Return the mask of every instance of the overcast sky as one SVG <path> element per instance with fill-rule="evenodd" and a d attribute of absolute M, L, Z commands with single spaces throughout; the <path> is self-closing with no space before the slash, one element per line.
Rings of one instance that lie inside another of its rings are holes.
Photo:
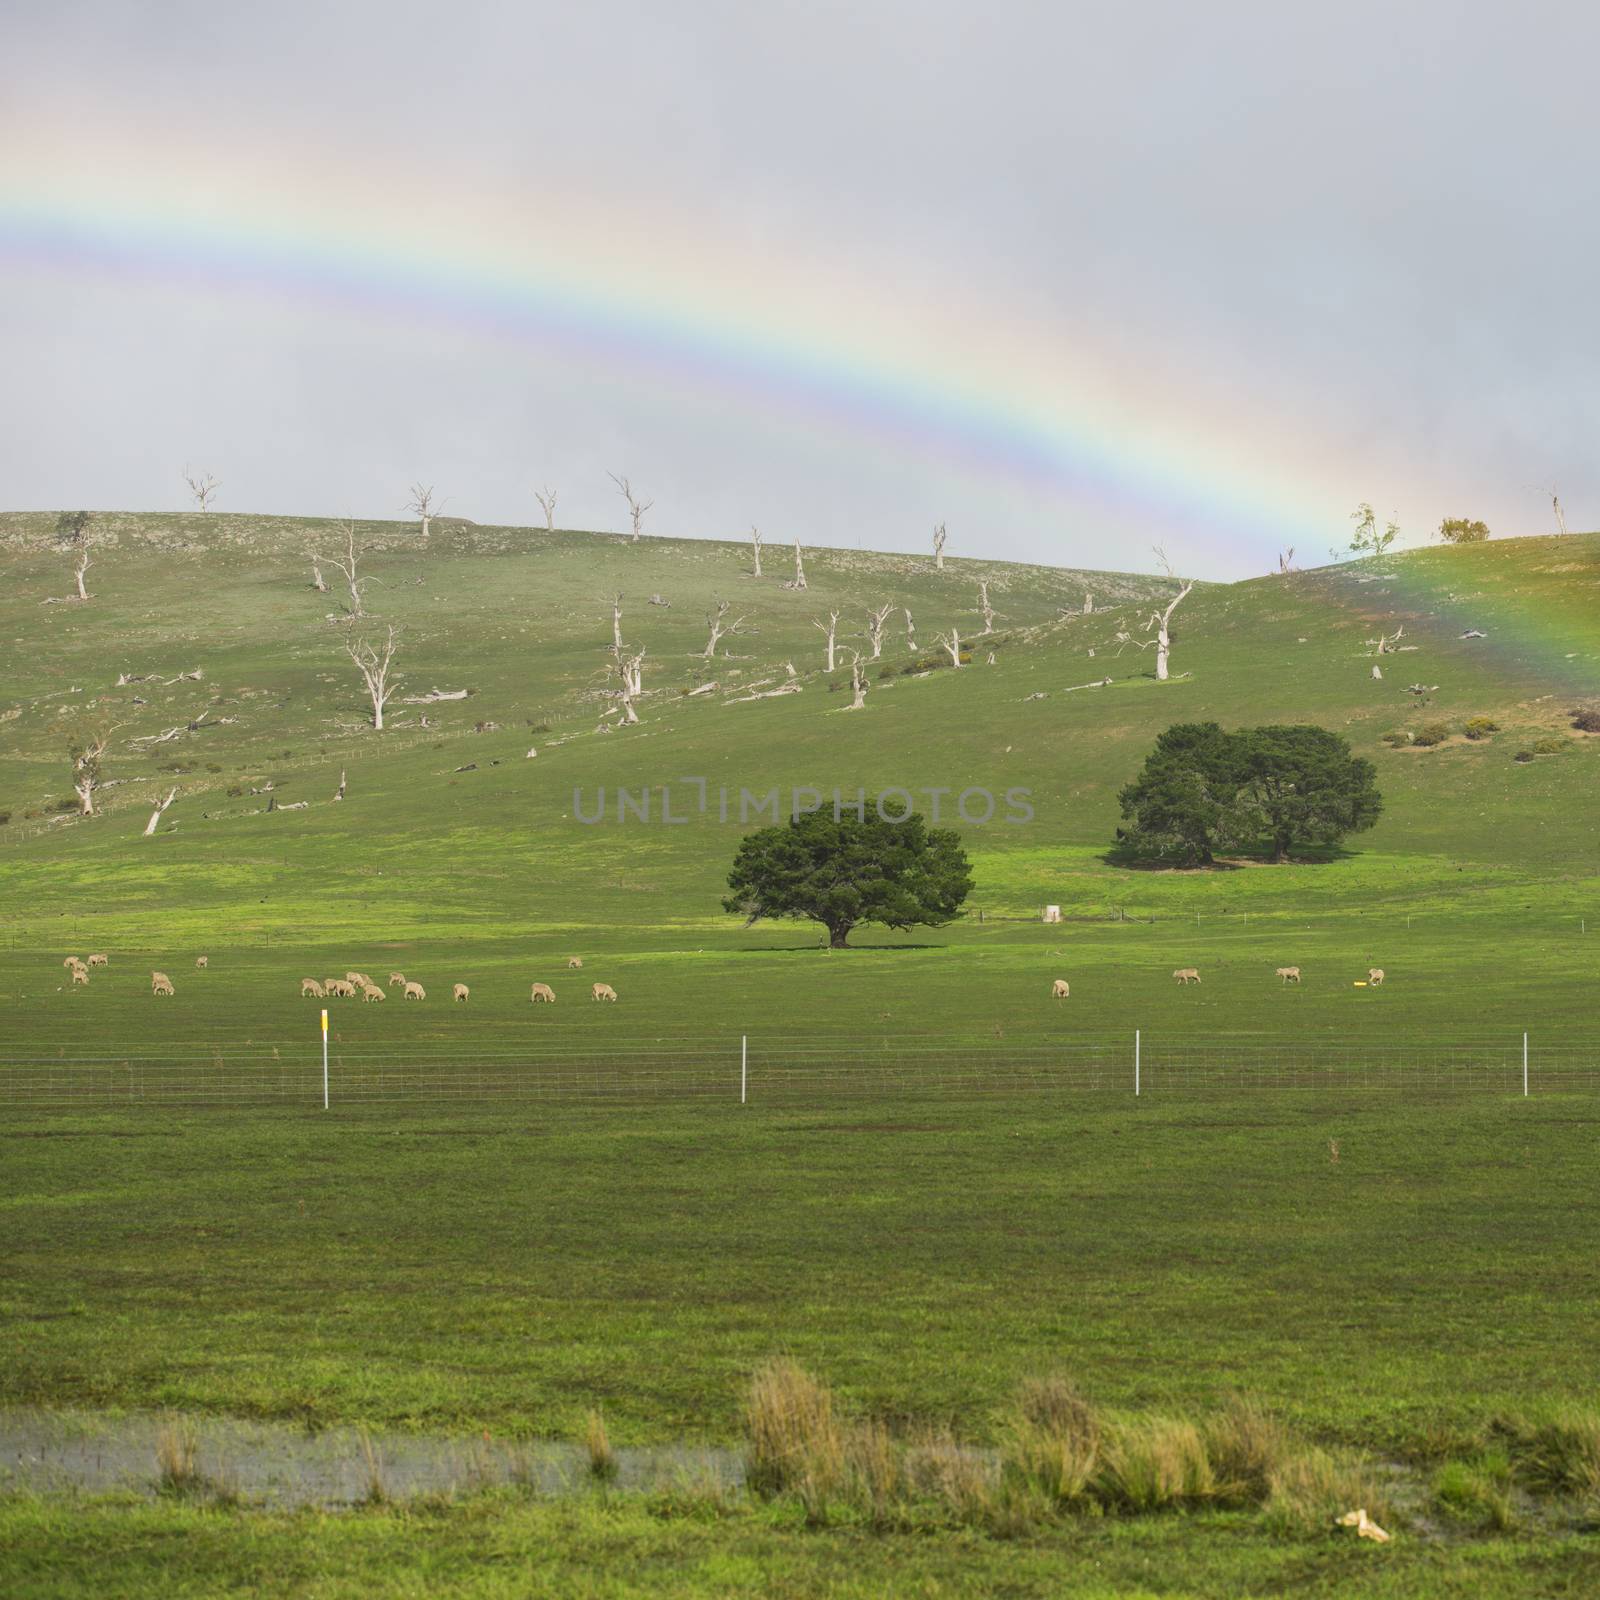
<path fill-rule="evenodd" d="M 781 6 L 731 0 L 276 4 L 7 2 L 0 21 L 0 508 L 179 509 L 185 462 L 216 473 L 227 510 L 396 515 L 417 478 L 477 521 L 537 522 L 534 487 L 556 486 L 561 526 L 622 528 L 626 515 L 605 474 L 625 471 L 654 503 L 646 530 L 727 538 L 758 522 L 769 538 L 913 550 L 944 520 L 952 552 L 1143 569 L 1160 542 L 1182 569 L 1218 578 L 1268 569 L 1282 545 L 1324 561 L 1363 498 L 1420 542 L 1445 514 L 1483 516 L 1498 533 L 1553 531 L 1552 486 L 1575 528 L 1600 522 L 1593 374 L 1600 368 L 1592 98 L 1600 9 L 1584 5 L 1074 5 L 885 0 Z"/>

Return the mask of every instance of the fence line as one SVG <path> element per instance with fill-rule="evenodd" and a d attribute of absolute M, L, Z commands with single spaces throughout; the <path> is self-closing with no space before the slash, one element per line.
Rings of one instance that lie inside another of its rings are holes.
<path fill-rule="evenodd" d="M 1309 1090 L 1349 1096 L 1383 1093 L 1542 1095 L 1600 1090 L 1600 1051 L 1588 1046 L 1526 1044 L 1524 1036 L 1416 1044 L 1342 1045 L 1316 1041 L 1154 1035 L 1144 1029 L 1121 1036 L 1040 1044 L 890 1042 L 878 1048 L 756 1036 L 712 1041 L 662 1041 L 658 1046 L 571 1050 L 550 1044 L 518 1049 L 337 1048 L 330 1054 L 327 1083 L 331 1104 L 441 1101 L 628 1102 L 712 1099 L 755 1105 L 822 1105 L 836 1100 L 929 1095 L 1025 1096 L 1058 1093 L 1167 1097 Z M 0 1055 L 0 1108 L 207 1104 L 323 1106 L 324 1080 L 320 1040 L 290 1054 L 267 1049 L 81 1056 Z"/>

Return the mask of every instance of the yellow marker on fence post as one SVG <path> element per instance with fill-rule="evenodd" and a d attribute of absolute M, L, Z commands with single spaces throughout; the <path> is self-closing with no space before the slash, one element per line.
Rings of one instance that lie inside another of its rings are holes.
<path fill-rule="evenodd" d="M 1365 987 L 1369 985 L 1366 980 L 1356 980 L 1352 983 L 1354 987 Z"/>
<path fill-rule="evenodd" d="M 324 1110 L 329 1108 L 328 1044 L 328 1010 L 322 1009 L 321 1014 L 323 1084 L 324 1094 Z"/>

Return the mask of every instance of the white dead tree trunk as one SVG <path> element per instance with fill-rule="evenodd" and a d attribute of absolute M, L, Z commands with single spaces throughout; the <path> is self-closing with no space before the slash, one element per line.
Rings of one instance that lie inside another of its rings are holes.
<path fill-rule="evenodd" d="M 365 615 L 362 594 L 363 589 L 371 580 L 360 575 L 360 564 L 364 556 L 364 549 L 357 543 L 354 519 L 349 519 L 345 526 L 345 551 L 343 555 L 335 554 L 329 558 L 345 578 L 348 595 L 347 609 L 350 619 L 357 620 Z"/>
<path fill-rule="evenodd" d="M 209 472 L 197 473 L 185 466 L 182 477 L 202 513 L 208 511 L 221 486 L 219 481 Z"/>
<path fill-rule="evenodd" d="M 547 531 L 554 531 L 554 518 L 557 502 L 557 491 L 552 488 L 546 487 L 536 493 L 535 497 L 545 516 L 545 526 Z"/>
<path fill-rule="evenodd" d="M 961 642 L 959 628 L 952 627 L 948 634 L 939 634 L 935 642 L 949 653 L 952 667 L 959 669 L 961 662 Z"/>
<path fill-rule="evenodd" d="M 345 799 L 347 784 L 346 769 L 341 769 L 340 777 L 336 792 L 333 798 L 334 802 L 341 802 Z"/>
<path fill-rule="evenodd" d="M 826 670 L 830 673 L 835 670 L 836 660 L 836 639 L 837 627 L 840 615 L 839 611 L 831 611 L 827 623 L 813 618 L 813 625 L 824 633 L 826 641 Z"/>
<path fill-rule="evenodd" d="M 851 705 L 844 709 L 853 710 L 864 708 L 868 689 L 868 681 L 859 651 L 849 651 L 853 696 Z"/>
<path fill-rule="evenodd" d="M 871 653 L 870 659 L 877 661 L 881 656 L 884 632 L 886 620 L 893 606 L 886 602 L 882 607 L 869 613 L 868 626 L 868 636 Z"/>
<path fill-rule="evenodd" d="M 621 626 L 623 594 L 617 591 L 612 598 L 613 653 L 620 655 L 623 645 Z"/>
<path fill-rule="evenodd" d="M 906 642 L 908 651 L 914 652 L 917 648 L 915 639 L 913 614 L 909 607 L 903 607 L 906 632 Z"/>
<path fill-rule="evenodd" d="M 143 833 L 144 837 L 152 836 L 155 832 L 166 809 L 170 807 L 178 791 L 176 787 L 172 787 L 164 799 L 158 801 L 148 821 Z"/>
<path fill-rule="evenodd" d="M 384 708 L 401 681 L 397 676 L 391 682 L 391 672 L 399 641 L 398 629 L 390 624 L 381 649 L 373 647 L 364 639 L 352 641 L 346 645 L 346 652 L 361 674 L 371 701 L 374 731 L 382 731 L 384 727 Z"/>
<path fill-rule="evenodd" d="M 635 709 L 635 702 L 642 694 L 642 664 L 646 654 L 646 647 L 641 647 L 636 653 L 630 654 L 619 648 L 613 652 L 619 687 L 613 692 L 613 696 L 619 703 L 625 725 L 637 724 L 638 718 Z"/>
<path fill-rule="evenodd" d="M 743 626 L 745 619 L 742 615 L 731 623 L 725 623 L 723 619 L 730 608 L 730 602 L 718 600 L 715 612 L 705 614 L 710 636 L 702 652 L 703 657 L 708 660 L 714 657 L 718 642 L 722 637 L 740 634 L 747 631 Z"/>
<path fill-rule="evenodd" d="M 1294 546 L 1279 553 L 1277 570 L 1279 575 L 1287 575 L 1293 571 Z"/>
<path fill-rule="evenodd" d="M 328 588 L 321 571 L 320 560 L 320 555 L 314 548 L 308 547 L 306 553 L 312 567 L 313 575 L 312 586 L 317 592 L 326 593 Z"/>
<path fill-rule="evenodd" d="M 628 476 L 607 473 L 625 499 L 629 510 L 633 543 L 639 541 L 643 516 L 654 505 L 653 501 L 641 501 L 632 490 Z"/>
<path fill-rule="evenodd" d="M 89 597 L 85 585 L 85 574 L 91 564 L 90 550 L 86 539 L 80 550 L 74 571 L 76 598 L 80 601 L 86 601 Z"/>
<path fill-rule="evenodd" d="M 1557 491 L 1553 485 L 1549 490 L 1552 507 L 1557 525 L 1559 534 L 1565 536 L 1567 532 L 1563 509 Z"/>
<path fill-rule="evenodd" d="M 405 508 L 419 519 L 422 540 L 426 541 L 429 536 L 431 522 L 440 509 L 440 503 L 436 500 L 433 486 L 414 483 L 410 488 L 408 501 Z"/>
<path fill-rule="evenodd" d="M 762 576 L 762 554 L 763 540 L 758 527 L 752 525 L 750 534 L 753 554 L 753 563 L 752 576 L 758 578 Z"/>
<path fill-rule="evenodd" d="M 987 580 L 981 580 L 979 584 L 979 611 L 983 619 L 983 627 L 981 636 L 990 634 L 994 631 L 993 626 L 996 614 L 993 609 L 989 599 Z"/>
<path fill-rule="evenodd" d="M 73 786 L 79 802 L 80 815 L 87 817 L 95 815 L 94 796 L 101 786 L 101 761 L 109 742 L 106 737 L 97 737 L 82 747 L 73 751 Z"/>
<path fill-rule="evenodd" d="M 801 544 L 797 533 L 794 543 L 794 556 L 795 572 L 793 580 L 783 586 L 787 589 L 801 591 L 808 589 L 804 571 Z"/>
<path fill-rule="evenodd" d="M 1156 554 L 1167 575 L 1181 584 L 1180 589 L 1164 609 L 1153 611 L 1145 626 L 1156 630 L 1153 642 L 1156 647 L 1156 676 L 1158 681 L 1168 681 L 1171 646 L 1170 620 L 1176 608 L 1193 589 L 1194 581 L 1178 579 L 1163 551 L 1157 547 Z"/>
<path fill-rule="evenodd" d="M 946 526 L 942 522 L 935 527 L 933 534 L 933 544 L 936 570 L 944 570 L 944 551 L 947 540 Z"/>
<path fill-rule="evenodd" d="M 1087 615 L 1093 614 L 1094 607 L 1092 594 L 1086 593 L 1082 610 L 1082 614 Z"/>

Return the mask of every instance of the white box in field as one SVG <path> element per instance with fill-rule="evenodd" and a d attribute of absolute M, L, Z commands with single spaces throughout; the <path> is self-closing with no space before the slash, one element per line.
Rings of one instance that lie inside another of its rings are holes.
<path fill-rule="evenodd" d="M 1061 923 L 1061 910 L 1059 905 L 1048 905 L 1043 909 L 1042 921 L 1046 923 Z"/>

